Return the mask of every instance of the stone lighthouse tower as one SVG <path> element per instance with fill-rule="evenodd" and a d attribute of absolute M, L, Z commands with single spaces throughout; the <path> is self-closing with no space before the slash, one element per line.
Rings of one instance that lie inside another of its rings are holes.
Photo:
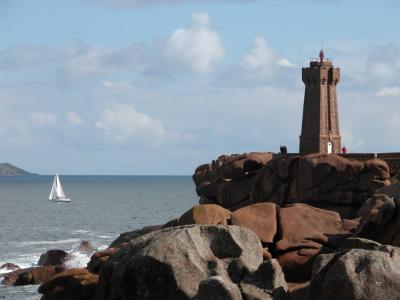
<path fill-rule="evenodd" d="M 319 55 L 319 59 L 311 59 L 309 67 L 302 69 L 302 79 L 305 85 L 305 93 L 303 110 L 302 129 L 300 139 L 300 153 L 341 153 L 341 138 L 339 130 L 339 125 L 337 103 L 337 97 L 336 86 L 340 78 L 340 69 L 334 67 L 331 61 L 325 59 L 323 49 Z"/>

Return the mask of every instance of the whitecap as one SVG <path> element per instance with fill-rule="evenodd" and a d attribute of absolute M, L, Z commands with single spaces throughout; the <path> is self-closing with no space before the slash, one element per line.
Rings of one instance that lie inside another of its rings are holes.
<path fill-rule="evenodd" d="M 98 247 L 98 251 L 102 251 L 108 248 L 109 246 L 104 244 Z"/>
<path fill-rule="evenodd" d="M 86 234 L 90 232 L 89 230 L 75 230 L 70 233 L 74 235 L 81 234 Z"/>
<path fill-rule="evenodd" d="M 52 241 L 47 240 L 37 241 L 33 241 L 17 242 L 11 241 L 13 242 L 8 242 L 9 245 L 12 245 L 18 247 L 30 246 L 35 245 L 35 246 L 42 245 L 49 245 L 62 244 L 75 243 L 79 241 L 80 240 L 75 238 L 73 239 L 68 239 Z"/>
<path fill-rule="evenodd" d="M 78 252 L 72 252 L 68 254 L 68 258 L 67 259 L 64 263 L 65 267 L 69 269 L 70 268 L 82 268 L 87 266 L 87 264 L 90 260 L 91 255 L 88 255 L 84 253 Z"/>

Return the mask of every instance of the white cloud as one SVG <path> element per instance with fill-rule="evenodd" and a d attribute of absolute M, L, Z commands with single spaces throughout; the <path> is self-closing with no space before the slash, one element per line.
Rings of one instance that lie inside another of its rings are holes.
<path fill-rule="evenodd" d="M 73 75 L 88 76 L 101 74 L 106 72 L 109 68 L 106 66 L 104 66 L 104 61 L 107 56 L 111 53 L 111 50 L 103 48 L 97 47 L 84 47 L 80 45 L 75 45 L 73 49 L 68 53 L 63 66 L 65 72 Z"/>
<path fill-rule="evenodd" d="M 124 104 L 114 104 L 109 108 L 105 109 L 102 113 L 101 119 L 96 123 L 96 127 L 100 128 L 106 135 L 107 139 L 121 143 L 126 143 L 130 141 L 142 142 L 144 141 L 152 146 L 157 147 L 163 143 L 165 138 L 165 131 L 160 121 L 144 113 L 136 111 L 136 110 L 132 105 Z"/>
<path fill-rule="evenodd" d="M 48 113 L 34 112 L 36 113 L 31 113 L 31 119 L 33 123 L 37 125 L 42 127 L 50 125 L 54 125 L 57 119 L 56 115 L 52 113 Z"/>
<path fill-rule="evenodd" d="M 400 96 L 400 87 L 382 87 L 381 90 L 376 93 L 376 95 L 381 96 Z"/>
<path fill-rule="evenodd" d="M 246 68 L 252 70 L 256 70 L 275 67 L 277 66 L 292 67 L 294 66 L 285 58 L 279 56 L 272 48 L 263 37 L 256 37 L 253 41 L 252 45 L 248 53 L 244 57 L 242 61 L 242 65 Z"/>
<path fill-rule="evenodd" d="M 127 81 L 117 81 L 103 80 L 101 84 L 102 84 L 102 86 L 114 92 L 119 93 L 124 93 L 135 94 L 136 90 L 136 88 L 133 82 Z"/>
<path fill-rule="evenodd" d="M 182 28 L 176 29 L 168 39 L 167 42 L 165 52 L 166 56 L 179 64 L 189 68 L 198 73 L 203 74 L 208 73 L 216 63 L 223 59 L 225 51 L 219 36 L 211 27 L 211 21 L 209 15 L 206 13 L 193 13 L 190 25 L 186 28 Z"/>
<path fill-rule="evenodd" d="M 109 74 L 113 72 L 127 70 L 141 71 L 146 68 L 148 63 L 145 54 L 144 45 L 133 43 L 127 46 L 114 49 L 110 48 L 100 47 L 91 45 L 87 45 L 78 40 L 66 54 L 63 62 L 59 70 L 60 74 L 65 77 L 70 78 L 95 77 L 101 75 Z"/>
<path fill-rule="evenodd" d="M 72 111 L 69 111 L 66 116 L 66 117 L 68 121 L 69 122 L 74 125 L 83 125 L 84 123 L 81 117 L 76 113 Z"/>

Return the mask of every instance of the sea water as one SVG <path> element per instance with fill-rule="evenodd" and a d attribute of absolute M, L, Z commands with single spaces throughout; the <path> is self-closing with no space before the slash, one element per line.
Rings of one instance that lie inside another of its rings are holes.
<path fill-rule="evenodd" d="M 59 176 L 66 196 L 72 199 L 70 203 L 49 202 L 48 198 L 53 180 L 52 176 L 25 176 L 23 177 L 0 177 L 0 265 L 9 262 L 25 267 L 35 266 L 41 254 L 50 249 L 58 249 L 70 251 L 79 244 L 81 240 L 90 240 L 98 250 L 106 248 L 120 233 L 151 225 L 162 224 L 180 215 L 197 203 L 194 185 L 190 176 Z M 40 299 L 36 286 L 14 287 L 0 286 L 0 299 Z M 77 255 L 70 264 L 74 266 L 85 266 L 90 257 Z"/>

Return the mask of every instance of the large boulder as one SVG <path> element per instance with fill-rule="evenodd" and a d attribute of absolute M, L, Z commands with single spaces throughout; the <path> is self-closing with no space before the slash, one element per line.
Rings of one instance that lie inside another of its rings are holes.
<path fill-rule="evenodd" d="M 250 229 L 256 233 L 260 240 L 264 243 L 272 244 L 274 240 L 275 236 L 277 232 L 277 211 L 279 208 L 273 203 L 258 203 L 247 206 L 235 211 L 231 215 L 232 220 L 232 224 L 244 227 Z"/>
<path fill-rule="evenodd" d="M 146 234 L 160 229 L 163 228 L 163 225 L 153 225 L 151 226 L 147 226 L 143 228 L 134 230 L 133 231 L 125 232 L 119 235 L 119 237 L 110 244 L 111 249 L 112 248 L 117 247 L 121 244 L 127 243 L 131 240 L 139 237 Z"/>
<path fill-rule="evenodd" d="M 6 263 L 0 266 L 0 271 L 13 271 L 21 268 L 17 265 L 12 263 Z"/>
<path fill-rule="evenodd" d="M 215 177 L 212 171 L 212 169 L 211 164 L 203 164 L 196 168 L 195 172 L 192 177 L 195 184 L 197 186 L 204 182 L 209 182 L 214 181 Z"/>
<path fill-rule="evenodd" d="M 386 185 L 390 184 L 389 168 L 384 161 L 375 159 L 364 162 L 346 159 L 334 154 L 327 155 L 323 154 L 314 154 L 302 157 L 299 161 L 298 174 L 296 178 L 296 192 L 289 196 L 299 202 L 303 202 L 320 206 L 325 205 L 342 205 L 359 206 L 377 189 Z"/>
<path fill-rule="evenodd" d="M 214 203 L 219 204 L 225 208 L 234 210 L 251 203 L 250 198 L 250 189 L 252 177 L 273 158 L 273 154 L 269 152 L 252 152 L 243 154 L 223 155 L 219 157 L 210 164 L 205 164 L 196 168 L 193 178 L 196 186 L 196 191 L 200 199 L 200 204 L 209 204 Z"/>
<path fill-rule="evenodd" d="M 384 194 L 390 197 L 396 198 L 400 198 L 400 182 L 398 182 L 384 187 L 376 191 L 376 193 L 380 194 Z"/>
<path fill-rule="evenodd" d="M 279 231 L 275 248 L 276 252 L 287 252 L 288 250 L 301 248 L 318 249 L 325 245 L 334 247 L 337 243 L 337 239 L 344 239 L 352 233 L 350 228 L 345 228 L 343 222 L 338 213 L 314 207 L 306 204 L 299 203 L 284 207 L 279 210 L 278 225 Z"/>
<path fill-rule="evenodd" d="M 121 243 L 116 247 L 109 247 L 106 249 L 102 251 L 97 252 L 91 256 L 90 260 L 87 265 L 87 267 L 88 271 L 94 274 L 99 274 L 100 270 L 102 267 L 110 258 L 112 256 L 127 246 L 127 242 L 125 243 Z"/>
<path fill-rule="evenodd" d="M 231 212 L 228 210 L 218 205 L 212 204 L 206 204 L 202 205 L 197 205 L 190 209 L 186 212 L 179 218 L 178 217 L 177 226 L 197 224 L 210 225 L 227 225 L 229 220 L 231 219 Z"/>
<path fill-rule="evenodd" d="M 44 283 L 50 279 L 55 275 L 63 270 L 62 268 L 54 266 L 45 266 L 41 267 L 35 267 L 17 270 L 9 273 L 5 275 L 1 283 L 1 284 L 10 286 L 14 286 L 31 285 Z"/>
<path fill-rule="evenodd" d="M 303 282 L 309 280 L 311 273 L 312 261 L 316 254 L 320 252 L 322 247 L 329 248 L 335 248 L 345 239 L 354 233 L 358 223 L 343 222 L 338 213 L 313 207 L 306 204 L 299 203 L 279 209 L 278 222 L 278 232 L 274 251 L 284 271 L 287 280 L 291 282 Z"/>
<path fill-rule="evenodd" d="M 400 250 L 396 247 L 382 245 L 369 240 L 357 239 L 350 238 L 346 241 L 338 251 L 330 254 L 319 255 L 316 259 L 313 268 L 313 273 L 308 292 L 303 300 L 312 300 L 317 299 L 334 300 L 339 299 L 344 300 L 367 299 L 399 299 L 400 281 Z"/>
<path fill-rule="evenodd" d="M 357 229 L 357 235 L 358 237 L 370 239 L 380 243 L 393 245 L 394 246 L 400 246 L 400 198 L 391 198 L 383 194 L 376 194 L 367 201 L 364 206 L 360 208 L 358 215 L 363 216 Z"/>
<path fill-rule="evenodd" d="M 95 253 L 91 256 L 90 260 L 87 265 L 88 270 L 92 273 L 98 274 L 102 266 L 107 262 L 110 257 L 116 253 L 122 248 L 126 247 L 128 242 L 139 237 L 148 233 L 156 231 L 166 227 L 175 226 L 177 225 L 177 220 L 172 220 L 163 225 L 154 225 L 148 226 L 138 229 L 120 234 L 118 238 L 113 241 L 107 249 Z"/>
<path fill-rule="evenodd" d="M 195 300 L 211 300 L 209 299 L 218 300 L 242 300 L 241 292 L 238 286 L 233 283 L 229 280 L 222 276 L 212 276 L 200 282 L 198 292 L 194 299 Z"/>
<path fill-rule="evenodd" d="M 250 188 L 250 198 L 254 203 L 261 202 L 273 202 L 281 206 L 285 205 L 288 201 L 289 193 L 292 183 L 295 179 L 297 172 L 298 162 L 301 157 L 295 156 L 291 157 L 281 157 L 270 160 L 265 167 L 263 167 L 253 179 Z"/>
<path fill-rule="evenodd" d="M 225 281 L 237 283 L 246 275 L 256 271 L 262 262 L 262 249 L 260 241 L 252 231 L 238 226 L 219 226 L 191 225 L 160 230 L 135 239 L 128 243 L 128 247 L 113 255 L 101 269 L 99 283 L 95 298 L 97 300 L 107 299 L 111 300 L 116 299 L 122 300 L 127 299 L 163 299 L 168 300 L 191 299 L 197 295 L 200 283 L 213 276 L 221 276 Z"/>
<path fill-rule="evenodd" d="M 43 294 L 42 300 L 83 300 L 92 299 L 95 293 L 97 285 L 98 279 L 98 275 L 92 274 L 86 269 L 77 269 L 73 268 L 75 269 L 70 269 L 56 275 L 51 279 L 40 286 L 38 290 L 39 293 Z"/>
<path fill-rule="evenodd" d="M 226 156 L 228 155 L 222 155 L 216 160 L 212 162 L 212 168 L 214 175 L 217 180 L 230 179 L 234 180 L 242 178 L 248 175 L 256 172 L 260 169 L 269 161 L 273 158 L 273 154 L 269 152 L 250 152 L 252 153 L 237 154 Z"/>
<path fill-rule="evenodd" d="M 250 195 L 250 185 L 252 177 L 246 177 L 238 180 L 223 181 L 218 185 L 216 193 L 216 199 L 218 204 L 226 208 L 230 209 L 245 201 L 249 199 Z"/>
<path fill-rule="evenodd" d="M 238 284 L 243 295 L 243 299 L 260 300 L 282 300 L 287 299 L 287 294 L 288 286 L 285 280 L 285 276 L 279 263 L 276 259 L 271 259 L 265 261 L 261 264 L 256 272 L 244 277 L 242 281 Z"/>
<path fill-rule="evenodd" d="M 53 250 L 49 250 L 45 252 L 45 253 L 41 255 L 37 264 L 39 266 L 51 266 L 62 265 L 66 259 L 68 254 L 66 251 L 62 250 L 55 249 Z"/>

